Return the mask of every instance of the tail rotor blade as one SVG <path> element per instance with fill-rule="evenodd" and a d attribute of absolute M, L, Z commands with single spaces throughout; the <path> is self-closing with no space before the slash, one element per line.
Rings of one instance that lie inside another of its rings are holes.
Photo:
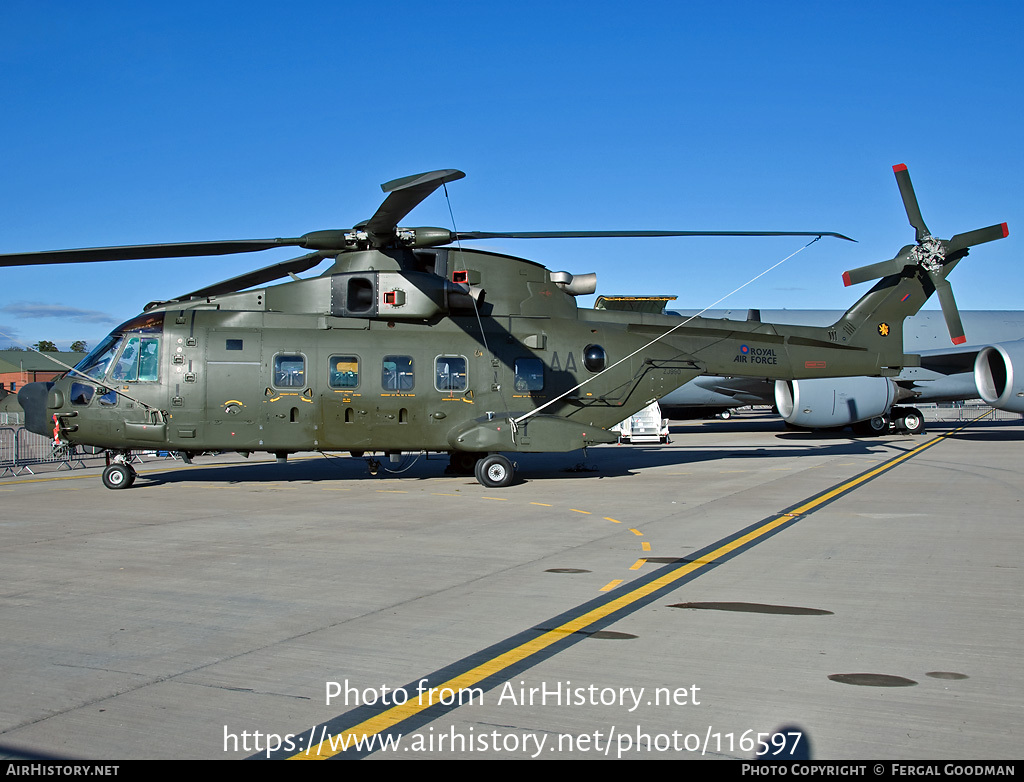
<path fill-rule="evenodd" d="M 916 231 L 916 238 L 918 242 L 931 234 L 924 222 L 906 164 L 893 165 L 893 169 L 910 224 Z"/>
<path fill-rule="evenodd" d="M 844 286 L 848 286 L 892 275 L 901 273 L 906 264 L 906 260 L 901 257 L 861 267 L 843 273 Z"/>
<path fill-rule="evenodd" d="M 1008 226 L 1006 222 L 953 236 L 947 243 L 947 253 L 951 254 L 958 251 L 984 243 L 1007 237 L 1008 233 Z"/>
<path fill-rule="evenodd" d="M 945 278 L 929 275 L 933 282 L 939 299 L 945 320 L 952 342 L 958 345 L 966 342 L 964 330 L 950 283 Z"/>

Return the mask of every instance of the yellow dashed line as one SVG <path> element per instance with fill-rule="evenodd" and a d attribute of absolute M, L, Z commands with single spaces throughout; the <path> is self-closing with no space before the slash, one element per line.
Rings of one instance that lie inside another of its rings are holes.
<path fill-rule="evenodd" d="M 486 500 L 501 501 L 508 501 L 508 498 L 500 497 L 489 497 L 485 496 L 481 498 Z"/>
<path fill-rule="evenodd" d="M 617 586 L 622 583 L 622 579 L 617 579 L 610 582 L 599 590 L 603 592 L 613 590 Z"/>
<path fill-rule="evenodd" d="M 613 518 L 609 517 L 604 517 L 604 519 L 610 521 L 614 523 L 622 523 L 622 522 Z"/>
<path fill-rule="evenodd" d="M 581 510 L 573 508 L 571 508 L 572 511 L 575 512 L 583 514 L 592 515 L 590 511 Z"/>
<path fill-rule="evenodd" d="M 374 490 L 378 493 L 408 493 L 407 491 L 401 490 Z"/>
<path fill-rule="evenodd" d="M 630 568 L 630 570 L 637 570 L 641 568 L 645 564 L 647 560 L 642 558 L 636 561 Z"/>
<path fill-rule="evenodd" d="M 534 502 L 530 502 L 531 506 L 532 505 L 547 507 L 553 507 L 551 504 Z"/>
<path fill-rule="evenodd" d="M 643 533 L 638 530 L 634 528 L 629 528 L 629 531 L 638 536 L 643 536 Z"/>
<path fill-rule="evenodd" d="M 642 543 L 642 550 L 646 552 L 652 551 L 650 542 L 645 541 L 643 542 Z"/>

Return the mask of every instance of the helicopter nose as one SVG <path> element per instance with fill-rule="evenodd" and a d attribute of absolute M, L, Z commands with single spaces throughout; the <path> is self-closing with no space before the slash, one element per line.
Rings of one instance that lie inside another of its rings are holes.
<path fill-rule="evenodd" d="M 18 391 L 18 401 L 25 412 L 25 426 L 31 432 L 43 435 L 51 435 L 53 426 L 47 414 L 47 402 L 49 390 L 55 385 L 51 382 L 34 382 L 26 385 Z"/>

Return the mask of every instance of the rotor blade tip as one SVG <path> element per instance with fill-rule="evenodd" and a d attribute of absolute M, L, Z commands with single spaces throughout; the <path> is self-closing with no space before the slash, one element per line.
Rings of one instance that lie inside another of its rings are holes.
<path fill-rule="evenodd" d="M 852 285 L 852 280 L 850 279 L 850 275 L 849 271 L 843 273 L 842 278 L 843 276 L 844 287 L 848 287 Z"/>
<path fill-rule="evenodd" d="M 896 173 L 907 170 L 907 166 L 904 164 L 897 164 L 893 166 L 894 173 Z"/>
<path fill-rule="evenodd" d="M 1008 224 L 1005 222 L 1001 224 L 1002 234 L 1003 238 L 1006 238 L 1008 235 Z"/>
<path fill-rule="evenodd" d="M 963 344 L 967 341 L 965 336 L 952 337 L 952 343 L 958 345 Z"/>

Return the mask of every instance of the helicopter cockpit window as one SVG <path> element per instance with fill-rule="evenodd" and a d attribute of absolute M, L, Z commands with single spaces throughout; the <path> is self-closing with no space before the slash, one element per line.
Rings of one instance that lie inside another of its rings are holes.
<path fill-rule="evenodd" d="M 76 372 L 99 380 L 103 378 L 110 363 L 116 354 L 123 338 L 121 334 L 112 334 L 108 336 L 75 367 Z"/>
<path fill-rule="evenodd" d="M 466 358 L 461 356 L 438 356 L 435 362 L 435 388 L 440 391 L 465 391 L 467 386 Z"/>
<path fill-rule="evenodd" d="M 111 379 L 120 382 L 156 382 L 158 377 L 159 338 L 130 335 L 111 373 Z"/>
<path fill-rule="evenodd" d="M 70 397 L 71 404 L 75 406 L 83 406 L 88 404 L 91 400 L 95 392 L 95 387 L 84 383 L 73 382 L 71 386 Z"/>
<path fill-rule="evenodd" d="M 329 384 L 331 388 L 348 389 L 358 388 L 359 378 L 359 359 L 355 356 L 332 355 L 329 360 Z"/>
<path fill-rule="evenodd" d="M 539 391 L 544 389 L 544 366 L 541 359 L 533 358 L 522 358 L 515 361 L 514 387 L 517 392 Z"/>
<path fill-rule="evenodd" d="M 402 391 L 412 390 L 414 386 L 414 370 L 412 356 L 385 356 L 383 360 L 382 373 L 382 386 L 385 390 Z"/>
<path fill-rule="evenodd" d="M 133 380 L 152 382 L 157 381 L 158 347 L 159 336 L 142 336 L 160 334 L 163 328 L 164 312 L 140 315 L 122 324 L 103 340 L 81 361 L 75 367 L 76 373 L 100 380 L 104 378 L 112 368 L 112 362 L 127 338 L 136 342 L 132 352 L 135 357 L 135 367 L 131 368 L 132 358 L 122 354 L 122 360 L 127 364 L 122 371 L 126 373 L 133 371 L 137 373 Z M 146 362 L 144 366 L 138 359 L 140 347 Z"/>
<path fill-rule="evenodd" d="M 303 355 L 285 354 L 274 357 L 274 385 L 278 387 L 302 387 L 305 383 L 305 359 Z"/>

